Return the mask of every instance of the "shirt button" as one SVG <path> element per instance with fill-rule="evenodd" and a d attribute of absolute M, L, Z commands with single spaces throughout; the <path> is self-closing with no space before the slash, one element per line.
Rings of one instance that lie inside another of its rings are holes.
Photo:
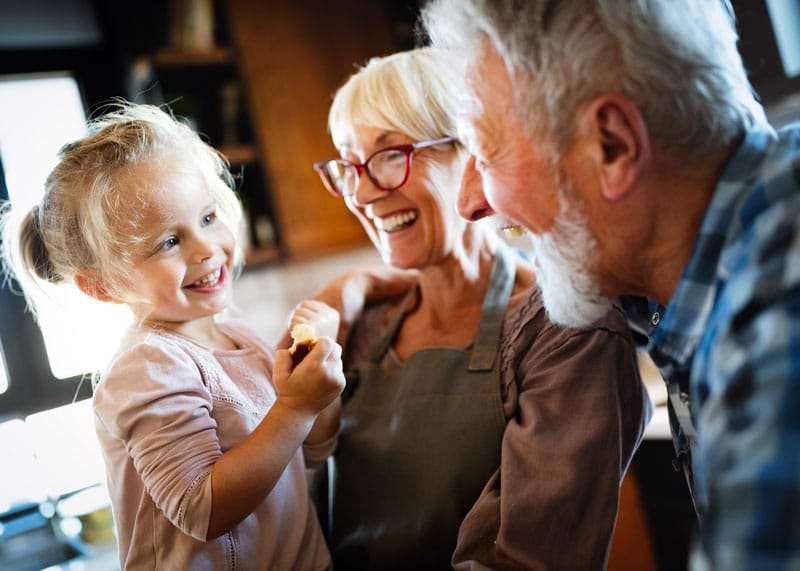
<path fill-rule="evenodd" d="M 680 392 L 679 397 L 681 402 L 686 405 L 689 405 L 690 401 L 690 398 L 687 392 Z"/>
<path fill-rule="evenodd" d="M 655 312 L 652 316 L 650 321 L 651 325 L 655 326 L 659 324 L 660 322 L 661 317 L 659 312 Z"/>

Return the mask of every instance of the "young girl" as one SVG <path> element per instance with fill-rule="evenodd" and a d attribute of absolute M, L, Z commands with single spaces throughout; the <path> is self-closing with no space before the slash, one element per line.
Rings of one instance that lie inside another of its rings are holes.
<path fill-rule="evenodd" d="M 47 179 L 45 197 L 30 212 L 18 231 L 6 226 L 3 246 L 30 303 L 35 282 L 76 285 L 84 293 L 102 301 L 128 304 L 136 319 L 94 390 L 96 430 L 104 452 L 122 569 L 328 569 L 331 561 L 306 488 L 305 461 L 318 464 L 333 450 L 338 425 L 338 397 L 344 385 L 340 347 L 333 342 L 340 321 L 337 312 L 321 302 L 305 302 L 294 312 L 293 321 L 313 324 L 320 338 L 309 355 L 292 370 L 292 359 L 286 350 L 271 351 L 243 323 L 224 323 L 216 317 L 231 304 L 232 283 L 240 258 L 235 236 L 242 216 L 224 160 L 192 130 L 154 106 L 121 104 L 119 109 L 93 122 L 91 135 L 62 149 L 59 163 Z"/>

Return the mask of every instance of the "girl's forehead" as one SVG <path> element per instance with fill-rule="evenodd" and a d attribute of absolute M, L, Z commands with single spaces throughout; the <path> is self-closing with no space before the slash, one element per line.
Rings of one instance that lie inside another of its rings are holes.
<path fill-rule="evenodd" d="M 208 208 L 216 203 L 215 192 L 212 187 L 215 181 L 208 179 L 216 173 L 204 172 L 203 166 L 183 153 L 172 152 L 156 156 L 130 168 L 119 180 L 118 195 L 119 209 L 124 220 L 122 225 L 123 231 L 131 230 L 140 235 L 145 227 L 151 232 L 158 232 L 157 226 L 167 226 L 177 223 L 187 217 L 197 218 L 197 211 Z"/>

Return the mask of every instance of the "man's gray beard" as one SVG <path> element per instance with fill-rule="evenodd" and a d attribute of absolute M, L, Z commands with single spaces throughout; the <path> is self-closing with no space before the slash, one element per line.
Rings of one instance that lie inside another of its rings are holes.
<path fill-rule="evenodd" d="M 601 295 L 590 274 L 590 256 L 595 247 L 595 241 L 585 224 L 583 215 L 567 206 L 556 221 L 552 230 L 545 234 L 531 236 L 536 260 L 536 270 L 537 282 L 542 294 L 544 306 L 551 320 L 558 324 L 568 327 L 587 327 L 602 317 L 611 309 L 612 301 Z"/>

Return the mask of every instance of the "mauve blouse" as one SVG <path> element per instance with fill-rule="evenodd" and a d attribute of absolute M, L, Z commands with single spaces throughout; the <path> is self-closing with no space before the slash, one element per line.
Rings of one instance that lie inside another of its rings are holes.
<path fill-rule="evenodd" d="M 304 451 L 310 463 L 319 463 L 334 449 L 335 439 L 311 449 L 298 450 L 268 496 L 246 519 L 221 537 L 205 542 L 212 502 L 211 468 L 220 455 L 246 438 L 264 417 L 277 396 L 271 382 L 273 352 L 242 324 L 221 325 L 242 350 L 220 350 L 209 348 L 173 333 L 143 329 L 131 329 L 95 391 L 94 404 L 96 430 L 104 456 L 122 569 L 220 570 L 225 569 L 313 570 L 330 569 L 331 560 L 307 490 Z"/>

